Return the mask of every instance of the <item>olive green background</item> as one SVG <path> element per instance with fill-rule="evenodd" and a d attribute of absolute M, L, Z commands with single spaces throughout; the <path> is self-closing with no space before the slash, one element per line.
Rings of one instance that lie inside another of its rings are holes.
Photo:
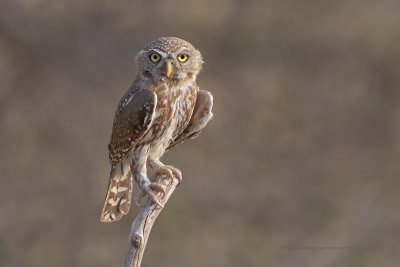
<path fill-rule="evenodd" d="M 0 267 L 77 266 L 121 266 L 126 247 L 130 224 L 138 209 L 134 207 L 120 223 L 104 224 L 99 221 L 107 184 L 109 168 L 107 148 L 114 112 L 119 100 L 136 76 L 135 55 L 148 42 L 160 36 L 176 36 L 188 40 L 201 50 L 205 60 L 204 68 L 198 79 L 199 88 L 211 91 L 214 96 L 214 118 L 196 140 L 184 143 L 165 155 L 163 161 L 181 168 L 184 179 L 155 224 L 144 258 L 143 266 L 218 266 L 312 266 L 396 266 L 400 261 L 400 164 L 400 2 L 393 0 L 300 1 L 296 0 L 268 1 L 211 0 L 193 1 L 149 0 L 145 1 L 45 0 L 4 0 L 0 5 Z"/>

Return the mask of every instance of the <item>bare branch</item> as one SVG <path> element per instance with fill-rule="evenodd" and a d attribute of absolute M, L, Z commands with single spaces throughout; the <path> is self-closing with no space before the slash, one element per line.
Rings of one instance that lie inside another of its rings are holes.
<path fill-rule="evenodd" d="M 151 200 L 147 200 L 146 204 L 142 208 L 134 220 L 132 224 L 130 234 L 129 236 L 128 249 L 126 253 L 124 262 L 122 267 L 140 267 L 144 251 L 153 225 L 158 216 L 162 210 L 162 208 L 153 203 Z M 164 198 L 160 202 L 164 207 L 169 198 L 174 191 L 178 183 L 177 179 L 170 180 L 166 179 L 160 179 L 160 177 L 157 181 L 158 183 L 163 185 L 165 189 L 165 194 Z"/>

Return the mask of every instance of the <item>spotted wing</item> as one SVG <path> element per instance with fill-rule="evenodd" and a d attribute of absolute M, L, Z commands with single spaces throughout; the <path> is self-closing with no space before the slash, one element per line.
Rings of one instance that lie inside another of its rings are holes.
<path fill-rule="evenodd" d="M 114 119 L 113 128 L 110 142 L 108 146 L 110 163 L 113 165 L 119 162 L 124 155 L 141 139 L 148 129 L 153 117 L 157 101 L 157 97 L 155 93 L 146 89 L 140 89 L 138 90 L 130 90 L 123 98 L 120 103 Z"/>
<path fill-rule="evenodd" d="M 110 161 L 112 165 L 107 193 L 100 219 L 103 222 L 112 222 L 121 219 L 123 215 L 128 213 L 131 203 L 132 181 L 130 170 L 130 162 L 123 159 L 123 156 L 141 139 L 148 129 L 151 123 L 156 105 L 157 99 L 156 95 L 151 91 L 142 88 L 142 90 L 132 87 L 121 100 L 115 116 L 111 138 L 109 145 L 109 153 Z"/>
<path fill-rule="evenodd" d="M 188 139 L 193 139 L 197 137 L 208 122 L 212 119 L 213 115 L 212 111 L 213 102 L 213 98 L 211 93 L 200 89 L 197 93 L 196 103 L 190 120 L 187 126 L 180 135 L 173 140 L 169 146 L 167 150 L 168 150 L 177 145 L 183 142 Z"/>

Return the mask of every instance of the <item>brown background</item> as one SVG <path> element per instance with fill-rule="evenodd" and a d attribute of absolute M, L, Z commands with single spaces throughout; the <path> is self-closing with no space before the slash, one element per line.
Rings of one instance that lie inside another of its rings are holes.
<path fill-rule="evenodd" d="M 121 266 L 130 225 L 137 208 L 119 223 L 103 224 L 99 222 L 109 171 L 107 148 L 114 111 L 119 100 L 136 76 L 135 55 L 148 42 L 160 36 L 178 36 L 191 42 L 202 51 L 206 63 L 198 81 L 201 88 L 212 91 L 215 101 L 214 118 L 199 138 L 178 147 L 164 157 L 165 162 L 179 166 L 184 175 L 184 180 L 155 224 L 144 258 L 143 266 L 396 266 L 400 261 L 399 247 L 400 225 L 400 137 L 400 1 L 391 0 L 302 1 L 294 0 L 270 1 L 208 0 L 186 1 L 5 0 L 0 2 L 0 267 L 48 266 Z"/>

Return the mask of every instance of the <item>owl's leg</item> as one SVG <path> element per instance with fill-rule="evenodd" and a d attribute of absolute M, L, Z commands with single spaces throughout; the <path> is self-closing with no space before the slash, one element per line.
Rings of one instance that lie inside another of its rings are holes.
<path fill-rule="evenodd" d="M 157 176 L 158 177 L 169 179 L 172 181 L 174 178 L 178 180 L 178 186 L 182 181 L 182 175 L 181 171 L 174 167 L 173 166 L 165 165 L 158 159 L 148 159 L 148 162 L 149 170 L 151 170 L 151 175 L 155 180 Z"/>
<path fill-rule="evenodd" d="M 157 195 L 161 192 L 161 198 L 165 197 L 165 190 L 162 185 L 155 182 L 151 182 L 147 174 L 147 158 L 148 146 L 142 146 L 137 148 L 134 154 L 134 158 L 132 164 L 131 170 L 140 189 L 141 189 L 135 197 L 135 202 L 137 206 L 141 206 L 139 202 L 141 198 L 147 195 L 151 200 L 159 206 L 163 207 Z"/>

